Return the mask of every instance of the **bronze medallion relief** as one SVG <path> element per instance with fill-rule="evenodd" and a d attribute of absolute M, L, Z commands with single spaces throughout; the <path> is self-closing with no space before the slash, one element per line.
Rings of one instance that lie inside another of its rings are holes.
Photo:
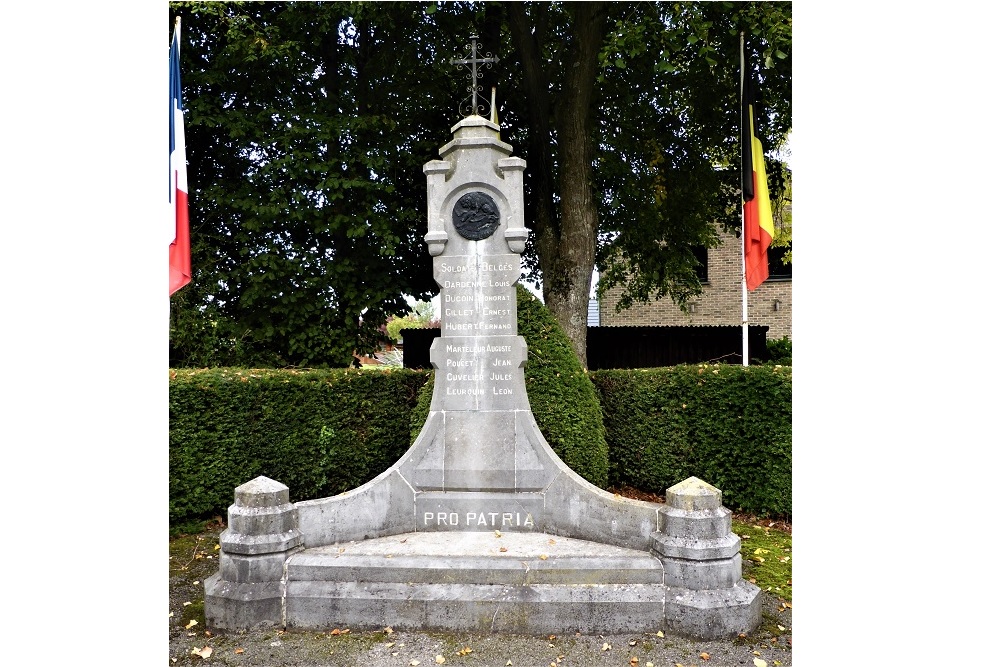
<path fill-rule="evenodd" d="M 457 232 L 465 239 L 476 241 L 485 239 L 491 236 L 499 225 L 499 210 L 493 198 L 486 193 L 475 191 L 463 195 L 455 204 L 452 215 L 452 222 Z"/>

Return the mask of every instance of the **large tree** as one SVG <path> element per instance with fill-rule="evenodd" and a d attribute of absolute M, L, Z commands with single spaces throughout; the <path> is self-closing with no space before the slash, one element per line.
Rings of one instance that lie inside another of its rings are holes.
<path fill-rule="evenodd" d="M 392 12 L 372 3 L 172 3 L 172 11 L 183 18 L 182 68 L 192 209 L 193 281 L 172 299 L 172 349 L 175 364 L 216 362 L 347 366 L 355 350 L 370 351 L 389 314 L 406 312 L 405 292 L 425 299 L 434 292 L 430 260 L 423 245 L 425 188 L 421 165 L 436 153 L 455 96 L 444 66 L 414 73 L 420 63 L 436 63 L 454 52 L 461 38 L 442 46 L 435 25 L 420 11 L 398 7 Z M 223 339 L 213 349 L 237 350 L 227 356 L 205 354 L 205 338 Z"/>
<path fill-rule="evenodd" d="M 620 305 L 667 296 L 682 304 L 700 291 L 695 248 L 719 243 L 716 224 L 735 229 L 739 221 L 738 162 L 739 115 L 738 76 L 739 32 L 745 32 L 769 67 L 753 63 L 766 85 L 764 139 L 781 139 L 791 126 L 791 3 L 579 3 L 507 3 L 508 22 L 520 67 L 526 104 L 528 180 L 532 196 L 529 208 L 545 302 L 572 339 L 578 356 L 586 363 L 587 305 L 595 262 L 602 272 L 601 291 L 617 283 L 626 287 Z"/>
<path fill-rule="evenodd" d="M 766 140 L 780 139 L 790 127 L 790 3 L 283 3 L 171 3 L 172 12 L 184 16 L 183 70 L 193 211 L 194 281 L 172 299 L 172 342 L 180 362 L 194 363 L 208 330 L 244 345 L 237 357 L 275 363 L 345 365 L 353 349 L 370 345 L 387 314 L 407 312 L 401 293 L 425 299 L 436 291 L 423 241 L 425 197 L 421 167 L 446 140 L 468 83 L 447 61 L 461 54 L 470 33 L 478 33 L 487 50 L 501 57 L 483 87 L 497 86 L 503 136 L 526 161 L 527 225 L 534 231 L 525 260 L 543 286 L 544 298 L 585 364 L 586 311 L 595 261 L 602 270 L 602 282 L 626 284 L 625 301 L 668 295 L 681 302 L 698 291 L 692 247 L 716 243 L 715 221 L 734 227 L 738 218 L 738 163 L 737 34 L 742 29 L 757 42 L 772 67 L 762 68 Z"/>

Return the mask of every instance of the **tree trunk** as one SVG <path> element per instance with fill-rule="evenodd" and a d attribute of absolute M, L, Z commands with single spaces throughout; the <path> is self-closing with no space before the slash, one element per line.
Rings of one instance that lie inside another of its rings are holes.
<path fill-rule="evenodd" d="M 529 106 L 529 158 L 540 163 L 534 165 L 534 228 L 543 284 L 543 300 L 568 336 L 578 357 L 586 369 L 587 363 L 586 347 L 588 306 L 596 249 L 598 218 L 592 175 L 595 123 L 593 97 L 598 65 L 598 53 L 606 32 L 607 2 L 566 3 L 570 19 L 570 42 L 563 84 L 554 101 L 558 111 L 556 122 L 559 172 L 559 215 L 554 210 L 555 191 L 549 139 L 551 122 L 549 115 L 550 91 L 543 67 L 537 39 L 538 26 L 529 22 L 523 6 L 510 12 L 512 33 L 524 64 Z"/>
<path fill-rule="evenodd" d="M 595 119 L 593 97 L 598 65 L 598 53 L 605 35 L 606 3 L 569 3 L 568 7 L 572 17 L 572 39 L 562 95 L 564 104 L 558 117 L 561 225 L 559 242 L 555 254 L 547 259 L 548 270 L 544 271 L 543 293 L 546 304 L 569 337 L 583 366 L 587 367 L 586 349 L 588 308 L 593 268 L 595 263 L 598 215 L 593 184 L 593 172 Z"/>
<path fill-rule="evenodd" d="M 528 113 L 527 179 L 531 181 L 532 197 L 526 204 L 526 226 L 535 233 L 534 243 L 537 250 L 544 280 L 547 267 L 543 258 L 553 257 L 557 251 L 559 235 L 559 223 L 555 207 L 554 158 L 551 147 L 551 113 L 549 79 L 545 70 L 539 42 L 544 37 L 546 26 L 536 15 L 533 20 L 528 17 L 526 3 L 510 3 L 508 16 L 515 47 L 524 66 L 523 76 Z"/>

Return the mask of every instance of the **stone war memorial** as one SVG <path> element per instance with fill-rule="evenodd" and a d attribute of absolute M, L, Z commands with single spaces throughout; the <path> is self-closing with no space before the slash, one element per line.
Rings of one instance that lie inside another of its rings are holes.
<path fill-rule="evenodd" d="M 287 486 L 262 476 L 237 487 L 221 542 L 220 570 L 205 581 L 205 619 L 211 629 L 234 631 L 259 628 L 320 629 L 335 627 L 492 632 L 527 634 L 577 632 L 592 634 L 658 631 L 698 638 L 721 638 L 755 630 L 762 618 L 761 590 L 743 579 L 739 537 L 731 531 L 731 512 L 721 505 L 721 491 L 694 477 L 667 488 L 665 505 L 618 497 L 587 482 L 558 458 L 536 426 L 525 388 L 526 343 L 517 331 L 515 287 L 528 231 L 524 225 L 522 178 L 526 165 L 500 137 L 500 125 L 477 115 L 477 65 L 496 61 L 479 57 L 474 37 L 468 59 L 452 61 L 472 66 L 472 113 L 451 128 L 452 137 L 423 168 L 427 179 L 427 244 L 441 296 L 442 332 L 430 349 L 436 379 L 429 414 L 415 442 L 393 466 L 365 485 L 336 496 L 290 503 Z"/>

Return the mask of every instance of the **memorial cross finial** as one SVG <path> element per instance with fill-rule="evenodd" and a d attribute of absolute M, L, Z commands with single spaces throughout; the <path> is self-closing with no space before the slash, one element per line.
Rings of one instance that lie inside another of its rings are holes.
<path fill-rule="evenodd" d="M 488 53 L 483 54 L 483 57 L 479 57 L 479 45 L 477 44 L 478 36 L 473 34 L 470 38 L 471 43 L 466 45 L 466 57 L 452 59 L 450 63 L 459 67 L 467 66 L 471 72 L 471 84 L 467 89 L 471 94 L 471 102 L 470 115 L 479 115 L 479 98 L 478 93 L 483 90 L 479 82 L 479 72 L 478 65 L 483 64 L 487 68 L 491 68 L 493 64 L 499 62 L 499 58 Z M 463 106 L 459 105 L 459 113 L 463 112 Z"/>

